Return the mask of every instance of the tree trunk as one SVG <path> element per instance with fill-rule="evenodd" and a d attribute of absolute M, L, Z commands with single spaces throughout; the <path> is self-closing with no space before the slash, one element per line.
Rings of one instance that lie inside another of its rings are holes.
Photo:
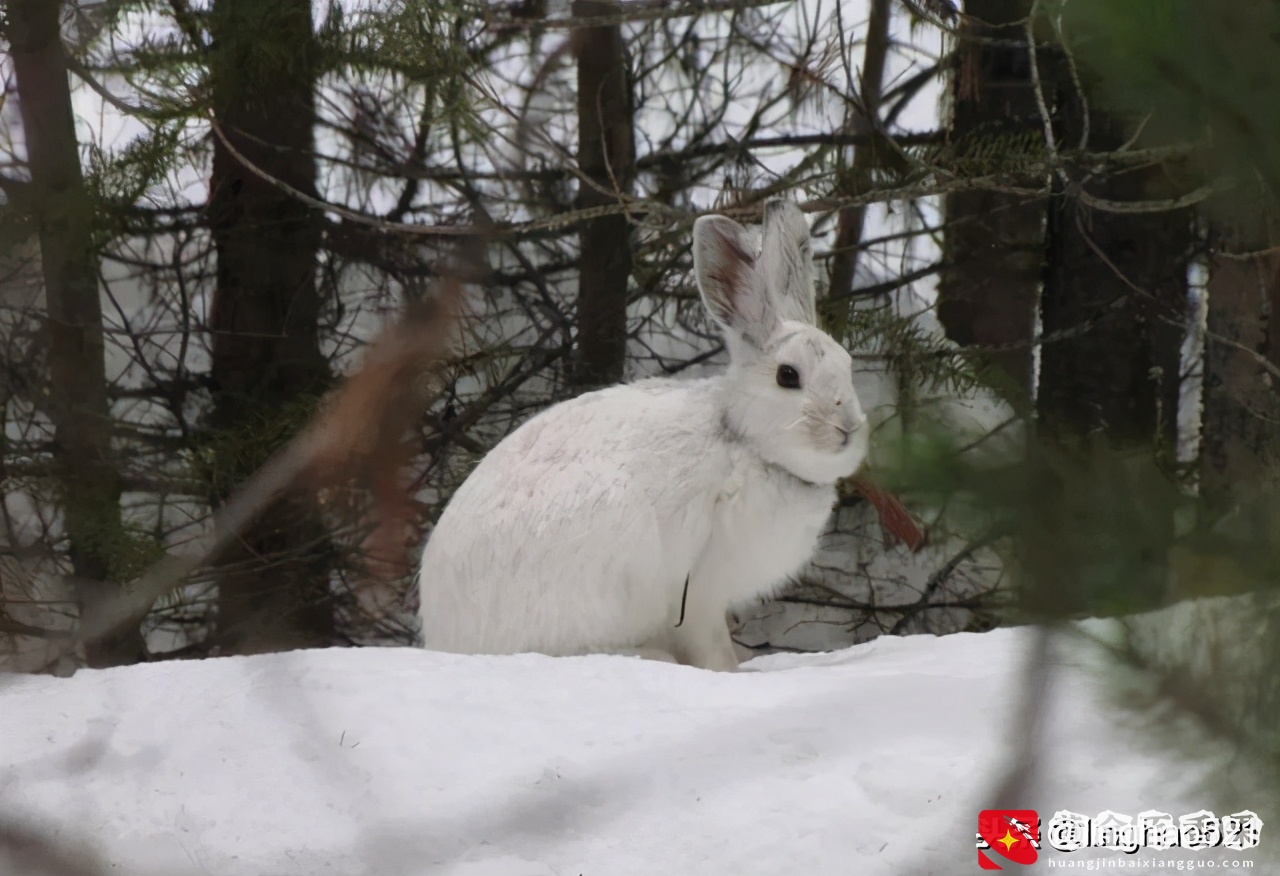
<path fill-rule="evenodd" d="M 578 206 L 583 209 L 612 204 L 630 192 L 635 176 L 635 155 L 631 92 L 620 25 L 578 28 L 572 36 L 578 67 L 579 168 L 594 185 L 580 182 Z M 630 227 L 625 215 L 611 215 L 585 221 L 580 232 L 581 264 L 577 309 L 578 347 L 573 377 L 574 384 L 585 386 L 611 384 L 622 380 L 626 349 L 628 283 L 632 266 Z M 620 6 L 607 0 L 574 0 L 574 17 L 604 16 L 618 13 Z"/>
<path fill-rule="evenodd" d="M 1141 450 L 1171 469 L 1176 451 L 1181 348 L 1186 332 L 1189 259 L 1193 241 L 1193 217 L 1189 209 L 1149 213 L 1123 213 L 1088 207 L 1059 184 L 1049 215 L 1041 314 L 1045 333 L 1037 404 L 1042 435 L 1067 447 L 1101 438 L 1110 447 Z M 1157 200 L 1174 195 L 1166 168 L 1147 167 L 1103 176 L 1082 184 L 1091 195 L 1114 202 Z M 1133 609 L 1158 605 L 1166 599 L 1169 585 L 1167 566 L 1162 557 L 1150 556 L 1137 566 L 1142 571 L 1126 584 L 1124 605 Z M 1081 140 L 1083 119 L 1071 79 L 1060 63 L 1058 73 L 1045 79 L 1055 84 L 1059 143 L 1075 147 Z M 1089 149 L 1100 152 L 1115 150 L 1130 138 L 1123 119 L 1099 110 L 1093 100 Z M 1168 544 L 1173 536 L 1172 508 L 1158 519 L 1148 521 L 1147 543 Z"/>
<path fill-rule="evenodd" d="M 946 196 L 945 267 L 940 277 L 937 312 L 948 336 L 961 345 L 993 348 L 982 355 L 983 363 L 999 371 L 993 381 L 1015 403 L 1029 401 L 1033 394 L 1033 344 L 1044 248 L 1046 207 L 1021 196 L 991 191 L 972 191 Z M 960 46 L 961 62 L 953 87 L 952 137 L 958 148 L 991 139 L 1015 139 L 1040 130 L 1022 22 L 1030 12 L 1031 0 L 969 0 L 964 7 L 971 20 L 966 24 L 972 35 L 1001 42 L 963 41 Z"/>
<path fill-rule="evenodd" d="M 865 118 L 860 121 L 873 133 L 879 129 L 878 118 L 889 42 L 890 0 L 871 0 L 863 62 L 859 85 L 860 95 Z M 829 297 L 849 299 L 855 281 L 859 250 L 864 230 L 867 206 L 841 208 L 838 215 L 836 235 L 829 270 Z M 852 177 L 856 190 L 861 191 L 870 187 L 870 174 L 878 162 L 875 146 L 858 146 L 853 162 Z"/>
<path fill-rule="evenodd" d="M 1153 445 L 1169 459 L 1176 443 L 1181 343 L 1185 334 L 1188 259 L 1192 243 L 1192 218 L 1187 209 L 1137 215 L 1085 209 L 1076 198 L 1060 192 L 1050 213 L 1042 314 L 1045 335 L 1052 339 L 1043 346 L 1039 406 L 1040 416 L 1051 433 L 1101 433 L 1116 445 Z M 1088 187 L 1095 196 L 1121 202 L 1167 197 L 1160 169 L 1143 169 L 1110 176 Z M 1115 121 L 1094 115 L 1095 148 L 1117 148 L 1124 140 Z"/>
<path fill-rule="evenodd" d="M 55 430 L 55 455 L 68 549 L 75 579 L 74 589 L 82 624 L 92 626 L 119 590 L 110 581 L 119 571 L 111 560 L 123 537 L 119 503 L 121 489 L 111 450 L 112 427 L 105 374 L 103 324 L 98 285 L 98 260 L 90 222 L 95 212 L 81 170 L 66 65 L 59 24 L 60 3 L 49 0 L 13 0 L 5 9 L 32 188 L 31 199 L 37 223 L 47 307 L 51 382 L 47 409 Z M 140 630 L 135 626 L 121 633 L 84 644 L 87 665 L 98 667 L 136 662 L 146 657 Z"/>
<path fill-rule="evenodd" d="M 1201 495 L 1212 505 L 1222 508 L 1229 506 L 1233 496 L 1275 486 L 1280 448 L 1280 383 L 1273 369 L 1280 368 L 1280 256 L 1273 251 L 1245 258 L 1238 253 L 1265 251 L 1275 244 L 1264 233 L 1246 237 L 1229 232 L 1219 234 L 1221 246 L 1211 260 L 1208 287 L 1207 337 L 1205 342 L 1201 464 Z"/>
<path fill-rule="evenodd" d="M 319 347 L 317 261 L 322 229 L 320 213 L 249 170 L 216 135 L 209 215 L 217 256 L 217 287 L 212 313 L 212 373 L 216 388 L 213 426 L 220 432 L 217 491 L 223 496 L 305 420 L 309 401 L 324 390 L 331 374 Z M 214 113 L 223 134 L 250 164 L 299 191 L 314 194 L 316 171 L 313 136 L 317 49 L 313 38 L 310 0 L 216 0 L 212 12 Z M 279 501 L 220 561 L 217 640 L 224 649 L 245 652 L 331 644 L 333 636 L 333 613 L 328 584 L 334 558 L 317 512 L 299 496 Z"/>

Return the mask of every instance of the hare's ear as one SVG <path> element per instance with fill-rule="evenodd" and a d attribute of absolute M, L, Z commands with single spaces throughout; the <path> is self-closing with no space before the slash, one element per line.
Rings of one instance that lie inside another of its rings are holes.
<path fill-rule="evenodd" d="M 767 202 L 764 211 L 762 252 L 759 260 L 760 272 L 779 318 L 786 320 L 796 320 L 816 326 L 815 286 L 813 277 L 811 233 L 807 221 L 798 207 L 792 202 L 776 199 Z"/>
<path fill-rule="evenodd" d="M 696 220 L 693 231 L 693 255 L 696 280 L 708 313 L 730 334 L 761 350 L 777 326 L 777 316 L 771 304 L 764 281 L 757 268 L 757 259 L 752 253 L 746 230 L 736 222 L 723 216 L 707 216 Z"/>

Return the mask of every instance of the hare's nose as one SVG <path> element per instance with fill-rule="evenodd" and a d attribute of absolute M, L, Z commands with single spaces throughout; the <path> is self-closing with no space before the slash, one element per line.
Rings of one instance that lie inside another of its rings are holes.
<path fill-rule="evenodd" d="M 861 411 L 854 408 L 845 411 L 845 415 L 840 418 L 840 423 L 835 427 L 846 437 L 864 426 L 867 418 Z"/>

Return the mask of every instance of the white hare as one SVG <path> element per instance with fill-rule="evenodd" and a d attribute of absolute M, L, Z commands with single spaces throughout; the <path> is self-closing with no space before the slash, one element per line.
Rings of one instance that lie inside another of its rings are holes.
<path fill-rule="evenodd" d="M 454 495 L 426 544 L 419 576 L 424 642 L 431 649 L 468 653 L 657 653 L 699 667 L 726 671 L 738 665 L 726 622 L 726 610 L 771 593 L 809 559 L 835 500 L 834 483 L 859 468 L 867 452 L 869 427 L 853 387 L 851 357 L 816 325 L 810 232 L 798 207 L 786 201 L 770 201 L 759 238 L 723 215 L 700 218 L 692 229 L 695 273 L 704 304 L 723 330 L 731 364 L 722 376 L 698 380 L 652 379 L 593 392 L 554 406 L 522 425 L 490 452 Z"/>

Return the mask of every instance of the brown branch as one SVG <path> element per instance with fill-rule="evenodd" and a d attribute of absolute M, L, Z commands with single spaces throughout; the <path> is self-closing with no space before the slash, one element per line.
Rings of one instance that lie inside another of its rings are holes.
<path fill-rule="evenodd" d="M 725 2 L 693 3 L 673 6 L 665 0 L 633 0 L 624 4 L 618 4 L 620 12 L 610 15 L 570 17 L 550 19 L 542 17 L 527 17 L 499 19 L 495 16 L 486 16 L 488 22 L 500 31 L 516 29 L 560 30 L 612 26 L 630 23 L 662 20 L 726 12 L 739 12 L 743 10 L 781 4 L 787 0 L 729 0 Z"/>
<path fill-rule="evenodd" d="M 1227 346 L 1245 354 L 1274 378 L 1280 381 L 1280 368 L 1256 350 L 1224 336 L 1206 329 L 1204 333 L 1206 340 Z M 1176 325 L 1181 325 L 1174 320 L 1165 320 Z"/>
<path fill-rule="evenodd" d="M 908 510 L 892 495 L 878 487 L 870 477 L 863 473 L 852 477 L 852 486 L 875 507 L 887 536 L 886 540 L 891 544 L 900 539 L 913 554 L 923 548 L 927 542 L 927 535 L 919 526 Z"/>
<path fill-rule="evenodd" d="M 821 304 L 828 302 L 851 298 L 858 299 L 873 297 L 883 295 L 940 272 L 947 267 L 947 262 L 939 261 L 921 267 L 912 271 L 882 282 L 866 286 L 852 288 L 846 292 L 836 295 L 829 295 Z"/>
<path fill-rule="evenodd" d="M 67 630 L 52 630 L 33 626 L 13 620 L 0 612 L 0 633 L 11 635 L 16 635 L 49 640 L 69 640 L 75 638 L 75 634 Z"/>
<path fill-rule="evenodd" d="M 1236 179 L 1229 177 L 1221 177 L 1186 194 L 1173 198 L 1136 201 L 1117 201 L 1096 197 L 1079 186 L 1074 193 L 1081 203 L 1091 209 L 1118 214 L 1143 214 L 1173 211 L 1196 205 L 1219 193 L 1230 190 L 1238 184 Z"/>
<path fill-rule="evenodd" d="M 777 148 L 851 146 L 859 147 L 873 144 L 881 135 L 875 132 L 859 132 L 804 134 L 749 138 L 739 141 L 709 143 L 683 150 L 665 150 L 652 153 L 637 159 L 637 167 L 643 169 L 661 166 L 664 162 L 679 161 L 725 154 L 736 154 L 752 150 Z M 944 144 L 946 137 L 945 132 L 937 131 L 902 133 L 891 138 L 900 147 Z"/>
<path fill-rule="evenodd" d="M 92 72 L 83 64 L 68 55 L 66 61 L 66 67 L 108 104 L 127 116 L 153 121 L 164 121 L 170 115 L 156 110 L 131 104 L 114 94 L 95 78 Z"/>

